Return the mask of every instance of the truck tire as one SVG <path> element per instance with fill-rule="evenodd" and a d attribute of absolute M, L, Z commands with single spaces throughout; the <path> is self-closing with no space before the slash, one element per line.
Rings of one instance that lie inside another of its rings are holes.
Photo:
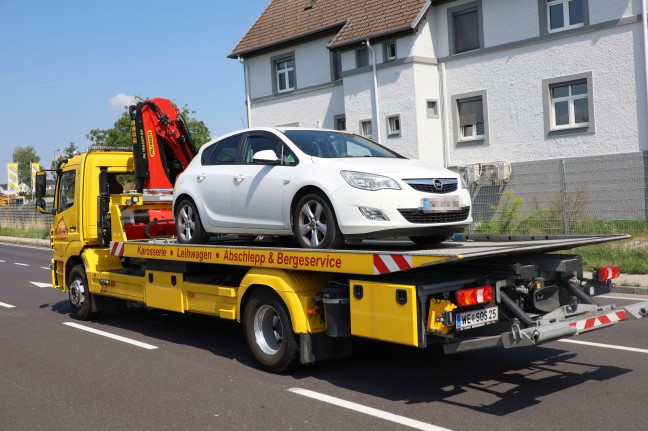
<path fill-rule="evenodd" d="M 92 310 L 92 303 L 93 299 L 91 294 L 88 289 L 87 276 L 83 265 L 76 265 L 71 269 L 68 281 L 68 293 L 72 311 L 72 316 L 80 320 L 89 320 L 95 316 Z"/>
<path fill-rule="evenodd" d="M 260 291 L 252 294 L 244 310 L 244 319 L 243 323 L 246 341 L 249 349 L 262 368 L 273 373 L 286 373 L 298 365 L 299 346 L 296 335 L 292 330 L 291 320 L 285 305 L 277 295 L 268 291 Z"/>
<path fill-rule="evenodd" d="M 190 199 L 183 199 L 178 203 L 175 214 L 176 234 L 179 242 L 185 244 L 205 244 L 209 241 L 209 236 L 203 227 L 199 214 L 195 205 Z"/>
<path fill-rule="evenodd" d="M 295 207 L 293 215 L 293 232 L 299 243 L 302 248 L 325 249 L 339 248 L 344 242 L 344 238 L 338 227 L 335 215 L 329 202 L 321 193 L 314 192 L 307 194 L 300 199 Z"/>

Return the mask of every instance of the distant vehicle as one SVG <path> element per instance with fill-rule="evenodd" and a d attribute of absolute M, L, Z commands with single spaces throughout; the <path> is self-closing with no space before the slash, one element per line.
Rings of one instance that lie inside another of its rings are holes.
<path fill-rule="evenodd" d="M 430 166 L 404 157 L 376 143 L 358 135 L 332 130 L 293 128 L 252 128 L 231 133 L 204 145 L 183 173 L 177 178 L 174 190 L 174 210 L 178 240 L 183 243 L 206 243 L 211 235 L 222 234 L 285 236 L 294 235 L 302 247 L 322 249 L 337 248 L 347 240 L 406 236 L 419 245 L 432 245 L 442 242 L 455 233 L 461 232 L 472 222 L 470 195 L 458 174 L 441 167 Z"/>
<path fill-rule="evenodd" d="M 16 196 L 1 194 L 0 197 L 0 207 L 11 206 L 15 206 L 24 205 L 24 198 L 20 196 Z"/>

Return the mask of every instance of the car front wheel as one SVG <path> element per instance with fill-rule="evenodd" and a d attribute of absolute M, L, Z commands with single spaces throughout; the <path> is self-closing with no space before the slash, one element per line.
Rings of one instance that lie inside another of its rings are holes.
<path fill-rule="evenodd" d="M 306 248 L 322 249 L 339 248 L 344 242 L 344 238 L 338 227 L 333 210 L 328 200 L 319 193 L 309 193 L 300 199 L 295 208 L 293 215 L 293 231 L 301 247 Z"/>

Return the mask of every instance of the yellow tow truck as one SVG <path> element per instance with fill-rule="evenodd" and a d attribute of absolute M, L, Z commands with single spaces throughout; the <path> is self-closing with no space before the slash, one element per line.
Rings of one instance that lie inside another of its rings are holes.
<path fill-rule="evenodd" d="M 583 277 L 583 262 L 579 255 L 549 253 L 585 245 L 623 239 L 628 236 L 462 236 L 432 249 L 419 249 L 407 241 L 370 242 L 333 250 L 307 250 L 283 242 L 218 237 L 206 245 L 185 245 L 175 241 L 171 195 L 147 190 L 124 192 L 118 180 L 135 172 L 134 151 L 95 148 L 66 160 L 58 168 L 51 234 L 53 287 L 69 295 L 74 317 L 84 320 L 96 317 L 111 301 L 120 300 L 179 313 L 201 313 L 242 323 L 247 344 L 262 369 L 280 374 L 298 365 L 350 354 L 353 337 L 362 337 L 421 348 L 442 342 L 446 354 L 498 346 L 507 348 L 533 346 L 628 320 L 643 318 L 648 314 L 648 302 L 621 307 L 598 305 L 592 297 L 611 291 L 611 279 L 619 276 L 619 267 L 598 268 L 592 281 Z M 44 213 L 45 172 L 38 172 L 36 184 L 37 209 Z"/>

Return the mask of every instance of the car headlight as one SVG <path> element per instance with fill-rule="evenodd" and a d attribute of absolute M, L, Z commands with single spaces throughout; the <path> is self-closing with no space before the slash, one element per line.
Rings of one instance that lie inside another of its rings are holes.
<path fill-rule="evenodd" d="M 399 185 L 392 179 L 388 177 L 367 173 L 348 171 L 340 171 L 341 174 L 347 183 L 353 187 L 365 190 L 396 189 L 400 189 Z"/>

